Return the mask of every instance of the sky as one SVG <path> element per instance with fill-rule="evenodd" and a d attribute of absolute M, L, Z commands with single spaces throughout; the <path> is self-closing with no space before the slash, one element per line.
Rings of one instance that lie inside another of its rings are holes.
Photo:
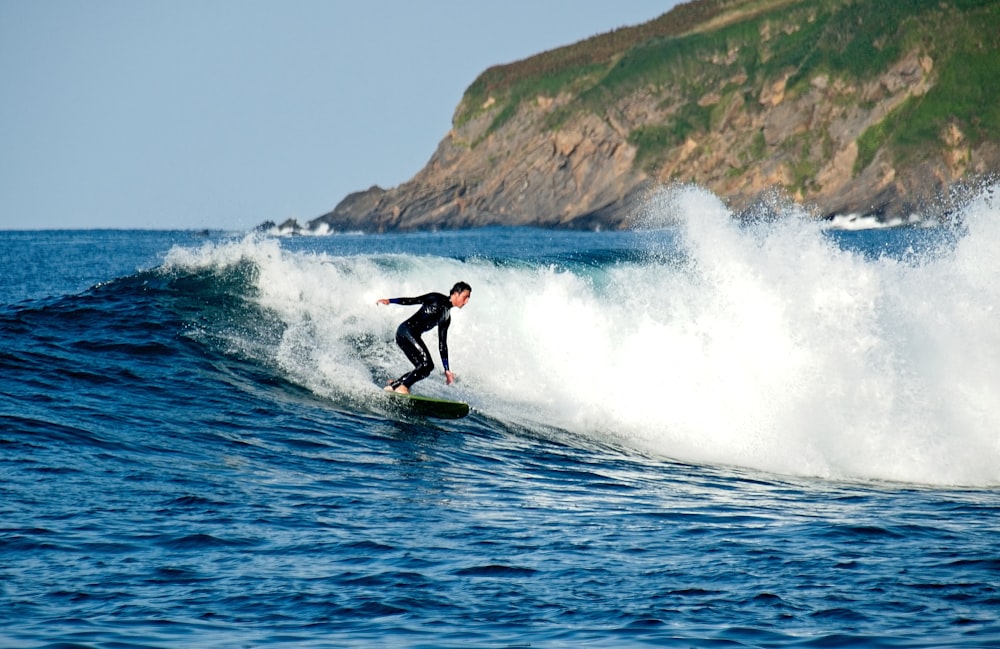
<path fill-rule="evenodd" d="M 623 26 L 639 24 L 665 13 L 680 0 L 507 0 L 500 2 L 453 0 L 0 0 L 0 229 L 57 229 L 106 228 L 247 230 L 265 222 L 295 218 L 302 224 L 333 209 L 347 194 L 377 185 L 387 189 L 411 179 L 426 163 L 451 127 L 451 119 L 465 89 L 488 67 L 517 60 Z"/>

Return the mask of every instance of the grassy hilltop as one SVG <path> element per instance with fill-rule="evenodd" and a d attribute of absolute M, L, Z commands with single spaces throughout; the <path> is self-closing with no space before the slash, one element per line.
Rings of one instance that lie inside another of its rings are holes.
<path fill-rule="evenodd" d="M 453 126 L 426 167 L 411 181 L 389 191 L 376 188 L 349 197 L 332 212 L 316 220 L 334 227 L 373 230 L 505 224 L 581 227 L 626 225 L 633 200 L 649 187 L 674 180 L 703 184 L 738 209 L 777 189 L 820 215 L 851 211 L 896 216 L 933 208 L 952 186 L 1000 171 L 1000 3 L 990 0 L 696 0 L 642 25 L 622 28 L 510 64 L 488 68 L 469 86 L 454 115 Z"/>

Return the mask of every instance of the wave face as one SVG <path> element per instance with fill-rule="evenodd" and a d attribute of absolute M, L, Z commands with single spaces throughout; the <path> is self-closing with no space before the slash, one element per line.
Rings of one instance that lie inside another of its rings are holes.
<path fill-rule="evenodd" d="M 0 232 L 0 444 L 0 647 L 231 647 L 716 646 L 984 647 L 1000 645 L 996 540 L 1000 534 L 997 336 L 999 209 L 989 190 L 943 227 L 843 231 L 810 221 L 790 207 L 736 222 L 715 196 L 693 187 L 652 195 L 631 232 L 582 232 L 500 229 L 398 235 L 271 238 L 245 235 L 137 232 Z M 458 279 L 474 286 L 468 307 L 454 312 L 449 341 L 457 385 L 446 386 L 439 369 L 415 390 L 468 401 L 473 411 L 464 420 L 429 420 L 395 414 L 380 386 L 409 367 L 392 338 L 412 307 L 376 306 L 376 299 L 447 290 Z"/>
<path fill-rule="evenodd" d="M 450 355 L 461 382 L 448 392 L 433 378 L 419 387 L 428 393 L 465 399 L 482 415 L 510 425 L 556 428 L 688 462 L 740 466 L 785 474 L 957 485 L 1000 484 L 1000 448 L 995 431 L 1000 415 L 1000 330 L 992 317 L 1000 300 L 1000 262 L 991 251 L 999 235 L 997 207 L 988 193 L 961 215 L 961 228 L 831 233 L 791 211 L 766 221 L 738 224 L 714 196 L 694 188 L 671 191 L 649 201 L 641 232 L 580 234 L 480 232 L 467 242 L 459 235 L 426 235 L 420 251 L 370 252 L 380 246 L 358 237 L 356 254 L 322 250 L 332 240 L 312 239 L 297 247 L 255 238 L 197 249 L 175 249 L 165 267 L 180 273 L 247 266 L 252 269 L 253 302 L 276 321 L 207 334 L 224 338 L 229 349 L 278 369 L 286 379 L 342 404 L 367 402 L 373 384 L 401 373 L 407 365 L 392 343 L 394 327 L 410 313 L 402 307 L 375 307 L 376 298 L 444 292 L 459 278 L 474 285 L 470 306 L 453 314 Z"/>

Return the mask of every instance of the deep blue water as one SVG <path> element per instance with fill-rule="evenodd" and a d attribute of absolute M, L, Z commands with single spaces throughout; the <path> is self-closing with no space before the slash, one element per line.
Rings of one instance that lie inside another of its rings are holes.
<path fill-rule="evenodd" d="M 903 230 L 836 233 L 800 222 L 747 228 L 703 219 L 697 195 L 687 222 L 651 232 L 573 233 L 502 229 L 425 234 L 276 239 L 219 233 L 116 231 L 0 233 L 0 647 L 1000 647 L 1000 437 L 997 430 L 997 211 L 989 202 L 970 211 L 963 231 Z M 424 393 L 468 400 L 474 412 L 459 422 L 401 418 L 388 411 L 377 383 L 407 368 L 391 337 L 408 308 L 374 306 L 374 299 L 444 289 L 460 278 L 473 284 L 473 298 L 451 325 L 453 388 L 436 375 L 417 386 Z"/>

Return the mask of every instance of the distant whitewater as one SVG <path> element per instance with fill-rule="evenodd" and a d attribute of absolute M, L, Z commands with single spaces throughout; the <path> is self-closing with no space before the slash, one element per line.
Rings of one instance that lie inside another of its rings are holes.
<path fill-rule="evenodd" d="M 980 647 L 1000 645 L 996 541 L 1000 536 L 1000 326 L 1000 205 L 990 189 L 939 228 L 837 229 L 788 210 L 737 221 L 714 195 L 689 186 L 652 195 L 630 232 L 575 232 L 509 228 L 402 234 L 280 238 L 258 234 L 128 231 L 0 232 L 0 556 L 0 645 L 15 647 L 398 647 L 753 646 Z M 376 305 L 376 299 L 447 290 L 459 279 L 474 287 L 468 307 L 452 313 L 450 360 L 459 382 L 447 387 L 438 370 L 415 391 L 469 402 L 470 416 L 452 422 L 399 415 L 380 387 L 409 366 L 392 340 L 395 327 L 412 309 Z"/>

